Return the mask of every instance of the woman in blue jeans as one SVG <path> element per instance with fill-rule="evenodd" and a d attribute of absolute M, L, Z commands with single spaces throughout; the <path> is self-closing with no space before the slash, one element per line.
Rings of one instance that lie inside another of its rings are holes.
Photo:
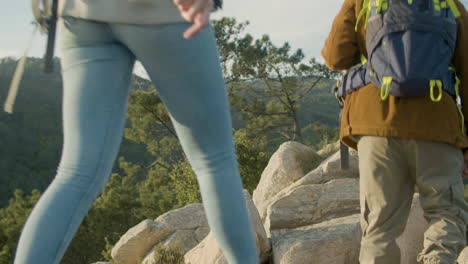
<path fill-rule="evenodd" d="M 74 0 L 59 0 L 59 43 L 61 51 L 64 88 L 63 108 L 64 143 L 62 156 L 57 175 L 34 208 L 22 232 L 15 258 L 15 264 L 58 264 L 91 205 L 106 183 L 117 155 L 123 132 L 132 70 L 135 60 L 141 61 L 150 76 L 167 108 L 183 148 L 197 176 L 209 224 L 229 263 L 238 264 L 258 264 L 258 258 L 236 161 L 227 96 L 213 32 L 208 23 L 213 6 L 212 0 L 107 0 L 94 1 Z"/>

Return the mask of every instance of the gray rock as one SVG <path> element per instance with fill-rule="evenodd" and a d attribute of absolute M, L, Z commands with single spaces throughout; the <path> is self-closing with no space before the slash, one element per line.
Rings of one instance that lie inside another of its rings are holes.
<path fill-rule="evenodd" d="M 276 197 L 269 207 L 265 223 L 265 229 L 269 232 L 278 229 L 294 228 L 318 223 L 335 218 L 359 213 L 359 184 L 357 179 L 340 179 L 333 180 L 325 184 L 317 184 L 305 185 L 289 188 Z"/>
<path fill-rule="evenodd" d="M 147 256 L 153 254 L 153 249 L 161 244 L 168 245 L 177 244 L 184 253 L 199 243 L 208 233 L 208 224 L 204 212 L 202 204 L 192 204 L 182 208 L 168 212 L 160 216 L 154 221 L 150 220 L 146 220 L 128 231 L 117 243 L 112 250 L 111 255 L 117 264 L 139 264 L 143 262 L 147 264 L 154 262 L 154 256 Z"/>
<path fill-rule="evenodd" d="M 266 211 L 271 202 L 270 199 L 283 189 L 290 185 L 304 176 L 308 172 L 317 166 L 323 159 L 310 148 L 297 142 L 286 142 L 281 145 L 277 152 L 274 153 L 262 174 L 259 184 L 253 194 L 253 200 L 257 208 L 262 219 L 266 218 Z"/>
<path fill-rule="evenodd" d="M 196 235 L 194 235 L 194 230 L 178 230 L 173 233 L 167 238 L 163 241 L 159 243 L 153 248 L 151 249 L 150 253 L 146 255 L 146 256 L 142 262 L 142 264 L 155 264 L 155 251 L 158 246 L 171 247 L 175 247 L 180 250 L 180 254 L 184 254 L 193 248 L 203 240 L 209 232 L 209 228 L 204 228 L 205 235 L 200 239 L 197 239 Z"/>
<path fill-rule="evenodd" d="M 210 233 L 201 243 L 191 250 L 185 255 L 185 262 L 193 264 L 203 263 L 218 264 L 228 264 L 213 234 L 214 233 Z M 247 203 L 250 217 L 253 228 L 254 228 L 257 250 L 259 253 L 261 261 L 262 262 L 266 261 L 267 257 L 266 253 L 271 250 L 270 242 L 265 231 L 264 227 L 258 212 L 249 194 L 245 191 L 245 196 Z"/>
<path fill-rule="evenodd" d="M 154 220 L 157 222 L 163 223 L 167 225 L 172 226 L 172 230 L 176 230 L 197 229 L 200 227 L 207 227 L 208 225 L 204 210 L 203 205 L 199 203 L 195 204 L 191 204 L 179 209 L 173 210 L 161 215 Z"/>
<path fill-rule="evenodd" d="M 112 257 L 117 264 L 139 264 L 150 249 L 161 240 L 170 234 L 170 228 L 164 224 L 147 219 L 142 222 L 128 231 L 120 239 L 114 247 L 111 252 Z"/>
<path fill-rule="evenodd" d="M 359 222 L 359 214 L 330 220 L 322 223 L 294 229 L 274 230 L 271 237 L 273 250 L 273 257 L 274 263 L 283 264 L 357 264 L 359 255 L 360 242 L 361 234 Z"/>
<path fill-rule="evenodd" d="M 458 260 L 458 264 L 468 264 L 468 246 L 464 248 L 464 249 L 459 256 Z"/>
<path fill-rule="evenodd" d="M 338 151 L 329 157 L 324 161 L 315 169 L 307 174 L 302 178 L 297 181 L 290 186 L 297 186 L 311 184 L 318 184 L 325 183 L 332 180 L 346 178 L 359 178 L 359 173 L 358 156 L 356 151 L 350 151 L 349 156 L 349 169 L 345 170 L 341 170 L 340 162 L 341 163 L 340 153 Z"/>

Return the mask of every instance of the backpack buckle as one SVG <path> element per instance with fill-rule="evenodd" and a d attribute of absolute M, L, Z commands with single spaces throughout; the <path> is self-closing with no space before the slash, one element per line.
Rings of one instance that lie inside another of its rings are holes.
<path fill-rule="evenodd" d="M 382 78 L 382 83 L 380 91 L 380 96 L 382 101 L 387 100 L 390 94 L 390 89 L 392 82 L 393 78 L 390 76 L 386 76 Z"/>
<path fill-rule="evenodd" d="M 433 102 L 439 102 L 441 101 L 443 92 L 442 87 L 442 81 L 440 80 L 430 80 L 430 97 Z M 436 97 L 435 98 L 434 91 L 436 87 L 438 91 L 438 96 Z"/>

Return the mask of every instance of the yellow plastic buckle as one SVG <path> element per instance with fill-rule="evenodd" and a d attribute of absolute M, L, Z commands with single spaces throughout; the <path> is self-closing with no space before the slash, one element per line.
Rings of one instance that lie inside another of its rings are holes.
<path fill-rule="evenodd" d="M 430 80 L 430 97 L 433 102 L 439 102 L 441 101 L 443 92 L 442 87 L 442 81 L 440 80 Z M 438 91 L 438 96 L 436 97 L 435 98 L 434 91 L 436 87 Z"/>
<path fill-rule="evenodd" d="M 380 96 L 383 101 L 387 99 L 388 99 L 390 93 L 390 89 L 392 81 L 392 77 L 390 76 L 384 76 L 382 80 L 382 85 L 380 91 Z"/>

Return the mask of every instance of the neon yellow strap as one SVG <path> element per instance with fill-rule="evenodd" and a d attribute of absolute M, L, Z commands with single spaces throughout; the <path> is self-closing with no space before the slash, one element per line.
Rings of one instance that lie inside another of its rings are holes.
<path fill-rule="evenodd" d="M 433 0 L 434 5 L 434 9 L 437 11 L 440 11 L 441 9 L 439 2 L 439 0 Z"/>
<path fill-rule="evenodd" d="M 413 4 L 413 0 L 408 0 L 408 4 L 411 4 L 409 5 Z"/>
<path fill-rule="evenodd" d="M 384 76 L 382 80 L 382 85 L 380 90 L 380 94 L 381 100 L 386 100 L 389 96 L 390 92 L 390 88 L 392 81 L 392 77 L 390 76 Z"/>
<path fill-rule="evenodd" d="M 447 3 L 448 2 L 444 1 L 440 3 L 440 7 L 445 9 L 445 8 L 449 7 L 447 5 Z"/>
<path fill-rule="evenodd" d="M 384 0 L 382 6 L 382 8 L 384 11 L 388 9 L 388 1 L 386 0 Z"/>
<path fill-rule="evenodd" d="M 362 64 L 366 64 L 367 62 L 367 58 L 363 55 L 361 53 L 360 59 Z"/>
<path fill-rule="evenodd" d="M 383 7 L 384 1 L 386 0 L 377 0 L 377 7 L 376 12 L 377 14 L 380 13 Z"/>
<path fill-rule="evenodd" d="M 455 3 L 454 0 L 447 0 L 447 2 L 451 10 L 455 17 L 456 18 L 457 18 L 461 15 L 459 10 L 458 9 L 458 8 Z"/>
<path fill-rule="evenodd" d="M 361 10 L 357 18 L 355 28 L 356 33 L 358 30 L 358 26 L 360 21 L 364 15 L 366 15 L 366 19 L 364 27 L 365 29 L 367 25 L 367 21 L 369 17 L 371 10 L 372 0 L 364 0 L 362 9 Z"/>
<path fill-rule="evenodd" d="M 442 87 L 442 81 L 438 80 L 430 80 L 430 97 L 433 102 L 440 102 L 442 98 L 442 92 L 443 94 Z M 436 87 L 438 90 L 438 96 L 436 97 L 435 98 L 434 91 Z"/>

